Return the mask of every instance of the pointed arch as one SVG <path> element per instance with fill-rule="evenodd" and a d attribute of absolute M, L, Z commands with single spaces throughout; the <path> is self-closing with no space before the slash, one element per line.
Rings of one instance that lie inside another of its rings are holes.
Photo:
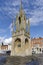
<path fill-rule="evenodd" d="M 26 38 L 25 40 L 25 44 L 28 43 L 28 39 Z"/>
<path fill-rule="evenodd" d="M 17 41 L 21 42 L 21 40 L 22 39 L 18 38 L 14 41 L 16 42 Z"/>
<path fill-rule="evenodd" d="M 18 47 L 21 47 L 21 39 L 19 38 L 18 37 L 15 41 L 15 45 Z"/>
<path fill-rule="evenodd" d="M 19 24 L 21 24 L 21 17 L 19 15 Z"/>

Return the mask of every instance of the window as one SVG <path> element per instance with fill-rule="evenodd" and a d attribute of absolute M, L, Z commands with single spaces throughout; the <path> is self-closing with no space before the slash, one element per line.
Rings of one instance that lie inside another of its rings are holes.
<path fill-rule="evenodd" d="M 40 51 L 41 53 L 41 49 L 40 47 Z"/>
<path fill-rule="evenodd" d="M 43 53 L 43 50 L 42 51 Z"/>
<path fill-rule="evenodd" d="M 37 48 L 37 52 L 38 50 L 40 48 Z"/>

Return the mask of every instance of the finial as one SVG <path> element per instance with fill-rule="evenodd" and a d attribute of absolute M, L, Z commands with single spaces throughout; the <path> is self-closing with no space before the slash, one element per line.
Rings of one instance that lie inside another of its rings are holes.
<path fill-rule="evenodd" d="M 27 31 L 29 34 L 30 36 L 30 24 L 29 19 L 26 21 Z"/>
<path fill-rule="evenodd" d="M 22 0 L 20 0 L 21 4 L 20 2 L 20 9 L 22 9 Z"/>
<path fill-rule="evenodd" d="M 23 14 L 22 4 L 22 0 L 20 0 L 20 14 L 21 18 Z"/>

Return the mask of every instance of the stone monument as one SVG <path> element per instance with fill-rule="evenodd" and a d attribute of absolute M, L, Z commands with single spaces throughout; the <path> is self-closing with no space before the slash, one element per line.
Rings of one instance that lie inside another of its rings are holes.
<path fill-rule="evenodd" d="M 31 40 L 30 37 L 30 25 L 29 20 L 26 19 L 26 16 L 24 11 L 22 7 L 22 3 L 21 1 L 20 10 L 16 17 L 16 22 L 15 24 L 13 19 L 12 28 L 13 28 L 12 35 L 12 45 L 11 56 L 27 56 L 32 55 Z M 14 32 L 14 25 L 16 25 L 16 32 Z"/>

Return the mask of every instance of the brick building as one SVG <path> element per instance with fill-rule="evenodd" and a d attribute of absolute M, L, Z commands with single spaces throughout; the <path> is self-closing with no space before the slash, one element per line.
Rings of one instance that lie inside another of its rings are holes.
<path fill-rule="evenodd" d="M 32 49 L 32 53 L 38 54 L 43 52 L 43 38 L 39 37 L 40 38 L 35 38 L 31 39 Z"/>
<path fill-rule="evenodd" d="M 6 54 L 7 52 L 7 54 L 11 52 L 11 44 L 5 45 L 2 43 L 2 45 L 0 45 L 0 54 Z"/>
<path fill-rule="evenodd" d="M 1 50 L 8 50 L 8 45 L 2 45 L 1 48 Z"/>

